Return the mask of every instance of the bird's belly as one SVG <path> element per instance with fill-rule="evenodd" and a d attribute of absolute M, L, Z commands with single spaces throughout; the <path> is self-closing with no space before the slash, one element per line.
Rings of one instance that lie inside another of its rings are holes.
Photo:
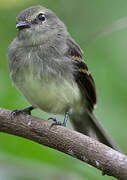
<path fill-rule="evenodd" d="M 27 78 L 25 78 L 25 80 L 22 85 L 18 86 L 19 89 L 26 98 L 32 105 L 41 109 L 47 112 L 55 114 L 62 114 L 69 109 L 72 108 L 72 109 L 78 105 L 81 99 L 81 96 L 80 91 L 76 83 L 72 81 L 72 82 L 65 79 L 54 79 L 50 77 L 51 78 L 42 78 L 41 80 L 31 76 L 27 76 Z"/>

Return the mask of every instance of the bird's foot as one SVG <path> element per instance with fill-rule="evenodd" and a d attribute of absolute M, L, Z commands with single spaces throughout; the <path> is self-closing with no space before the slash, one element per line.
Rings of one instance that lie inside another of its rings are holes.
<path fill-rule="evenodd" d="M 11 118 L 13 118 L 18 115 L 24 113 L 22 114 L 26 114 L 31 115 L 31 111 L 35 108 L 32 106 L 21 110 L 17 110 L 17 109 L 12 111 L 11 116 Z"/>
<path fill-rule="evenodd" d="M 64 122 L 59 121 L 55 118 L 51 118 L 53 117 L 47 119 L 49 120 L 53 120 L 53 122 L 50 127 L 51 128 L 55 125 L 65 126 L 66 128 L 66 123 Z"/>
<path fill-rule="evenodd" d="M 53 117 L 49 118 L 47 119 L 49 120 L 53 120 L 53 122 L 50 127 L 50 130 L 54 125 L 58 125 L 66 127 L 67 121 L 69 117 L 70 111 L 67 111 L 65 115 L 64 120 L 63 122 L 57 120 L 56 118 L 51 118 Z"/>

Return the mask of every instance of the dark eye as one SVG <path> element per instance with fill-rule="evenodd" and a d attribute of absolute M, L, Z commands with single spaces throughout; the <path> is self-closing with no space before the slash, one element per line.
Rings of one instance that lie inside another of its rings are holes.
<path fill-rule="evenodd" d="M 45 21 L 45 17 L 46 18 L 44 14 L 42 14 L 42 13 L 38 15 L 38 19 L 42 21 Z"/>

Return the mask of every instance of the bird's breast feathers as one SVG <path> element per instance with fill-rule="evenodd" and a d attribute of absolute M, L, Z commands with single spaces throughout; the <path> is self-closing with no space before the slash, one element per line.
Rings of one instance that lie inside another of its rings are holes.
<path fill-rule="evenodd" d="M 47 112 L 57 114 L 61 114 L 65 113 L 66 110 L 72 108 L 78 108 L 79 104 L 81 101 L 81 96 L 80 91 L 78 87 L 76 82 L 72 80 L 66 79 L 63 77 L 60 78 L 59 76 L 55 77 L 50 75 L 46 76 L 45 74 L 41 74 L 41 78 L 37 73 L 35 77 L 35 73 L 33 69 L 33 68 L 29 68 L 32 70 L 29 70 L 25 71 L 22 75 L 23 76 L 23 81 L 20 81 L 20 83 L 15 83 L 18 88 L 26 98 L 32 105 L 41 109 Z M 17 76 L 21 77 L 21 75 L 19 75 Z"/>

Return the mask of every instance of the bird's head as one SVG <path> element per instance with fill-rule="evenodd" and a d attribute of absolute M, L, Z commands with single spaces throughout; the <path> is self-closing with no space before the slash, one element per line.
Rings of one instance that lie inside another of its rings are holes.
<path fill-rule="evenodd" d="M 64 24 L 52 11 L 41 6 L 34 6 L 36 7 L 31 7 L 23 11 L 17 16 L 16 21 L 16 27 L 18 30 L 19 31 L 18 36 L 19 40 L 22 40 L 29 44 L 33 45 L 38 44 L 36 45 L 41 44 L 48 40 L 60 37 L 65 37 L 63 36 L 67 34 L 66 28 Z"/>

